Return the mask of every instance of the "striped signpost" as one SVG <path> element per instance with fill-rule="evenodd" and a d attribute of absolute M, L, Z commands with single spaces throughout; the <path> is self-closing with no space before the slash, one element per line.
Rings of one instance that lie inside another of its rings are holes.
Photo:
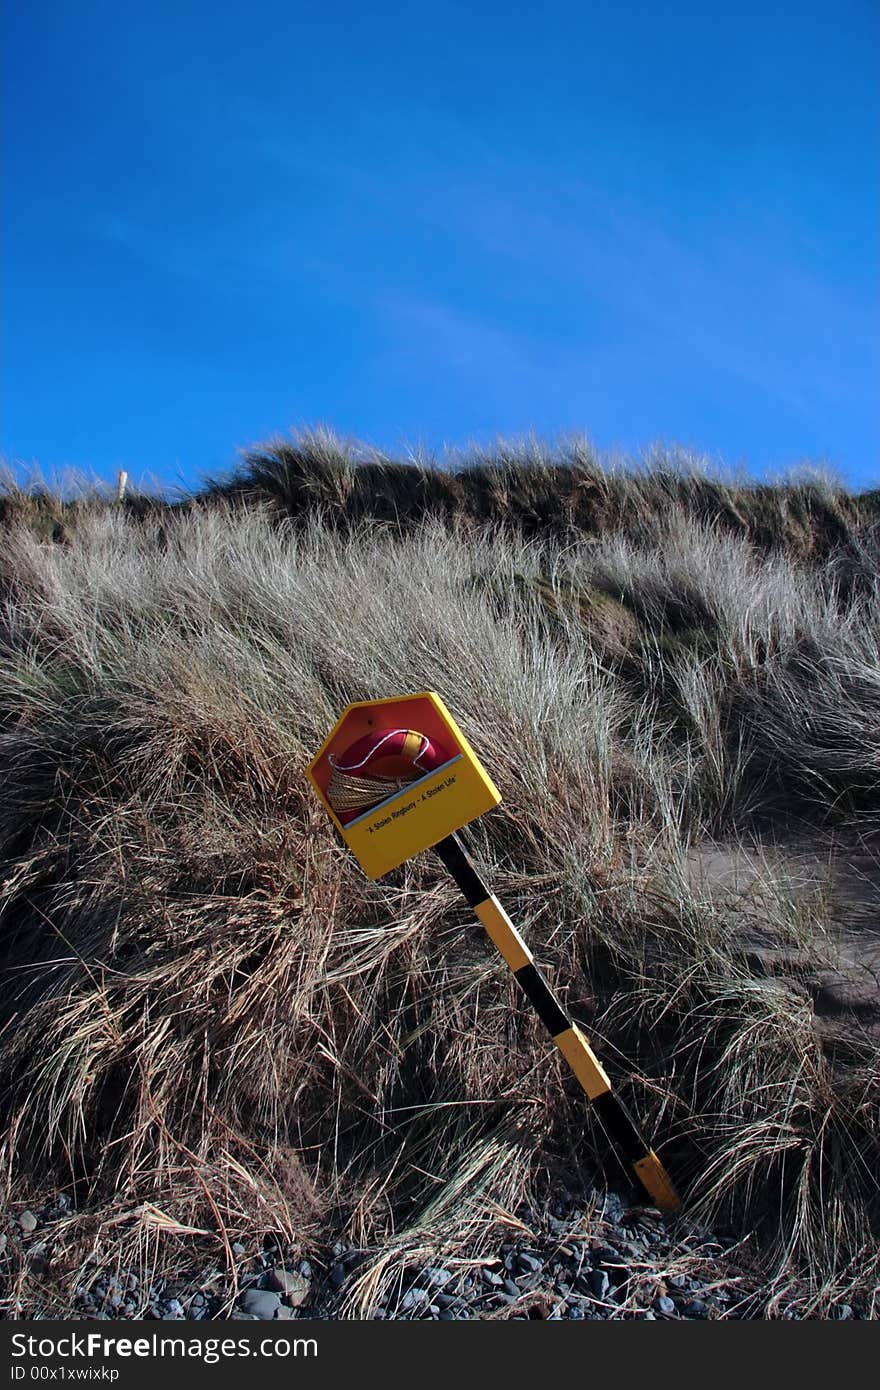
<path fill-rule="evenodd" d="M 670 1211 L 679 1208 L 680 1201 L 660 1159 L 643 1137 L 636 1122 L 614 1092 L 610 1080 L 583 1032 L 567 1015 L 514 924 L 473 866 L 455 832 L 500 802 L 501 797 L 436 692 L 422 692 L 416 695 L 349 705 L 309 765 L 308 776 L 325 809 L 370 878 L 378 878 L 416 854 L 433 847 L 508 967 L 589 1099 L 604 1130 L 655 1206 Z"/>

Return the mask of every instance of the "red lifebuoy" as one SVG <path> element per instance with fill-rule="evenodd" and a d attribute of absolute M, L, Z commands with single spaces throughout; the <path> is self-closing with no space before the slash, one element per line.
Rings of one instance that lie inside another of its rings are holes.
<path fill-rule="evenodd" d="M 328 759 L 332 769 L 327 789 L 327 799 L 342 824 L 346 824 L 373 806 L 409 783 L 441 766 L 451 755 L 424 734 L 414 730 L 398 728 L 365 734 L 336 759 L 330 754 Z"/>

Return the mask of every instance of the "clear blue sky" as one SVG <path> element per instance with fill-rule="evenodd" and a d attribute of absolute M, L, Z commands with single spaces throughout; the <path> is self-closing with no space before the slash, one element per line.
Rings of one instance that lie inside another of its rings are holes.
<path fill-rule="evenodd" d="M 875 0 L 741 0 L 729 5 L 651 0 L 405 4 L 280 0 L 153 0 L 149 2 L 7 4 L 5 51 L 2 420 L 0 446 L 8 459 L 82 468 L 188 484 L 233 465 L 237 448 L 285 429 L 322 422 L 392 450 L 489 440 L 497 434 L 585 432 L 603 449 L 637 450 L 659 440 L 682 443 L 760 472 L 823 459 L 856 488 L 880 481 L 878 271 L 880 227 L 879 10 Z"/>

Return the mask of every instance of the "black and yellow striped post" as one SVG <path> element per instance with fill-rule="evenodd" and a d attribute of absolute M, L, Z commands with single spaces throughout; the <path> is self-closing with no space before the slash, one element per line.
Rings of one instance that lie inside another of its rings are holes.
<path fill-rule="evenodd" d="M 582 1031 L 568 1017 L 521 936 L 503 908 L 481 879 L 456 836 L 452 834 L 435 845 L 437 853 L 457 884 L 468 904 L 511 970 L 518 983 L 591 1102 L 603 1128 L 652 1201 L 658 1208 L 669 1211 L 678 1209 L 680 1201 L 662 1163 L 643 1138 L 635 1121 L 612 1089 L 610 1080 Z"/>

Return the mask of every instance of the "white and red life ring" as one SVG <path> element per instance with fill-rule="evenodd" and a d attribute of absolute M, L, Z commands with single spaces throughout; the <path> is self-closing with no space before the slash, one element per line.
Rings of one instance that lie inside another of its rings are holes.
<path fill-rule="evenodd" d="M 452 756 L 424 734 L 414 730 L 397 728 L 363 735 L 336 759 L 330 754 L 328 760 L 332 769 L 326 792 L 327 799 L 342 824 L 346 824 L 409 783 L 441 766 Z"/>

